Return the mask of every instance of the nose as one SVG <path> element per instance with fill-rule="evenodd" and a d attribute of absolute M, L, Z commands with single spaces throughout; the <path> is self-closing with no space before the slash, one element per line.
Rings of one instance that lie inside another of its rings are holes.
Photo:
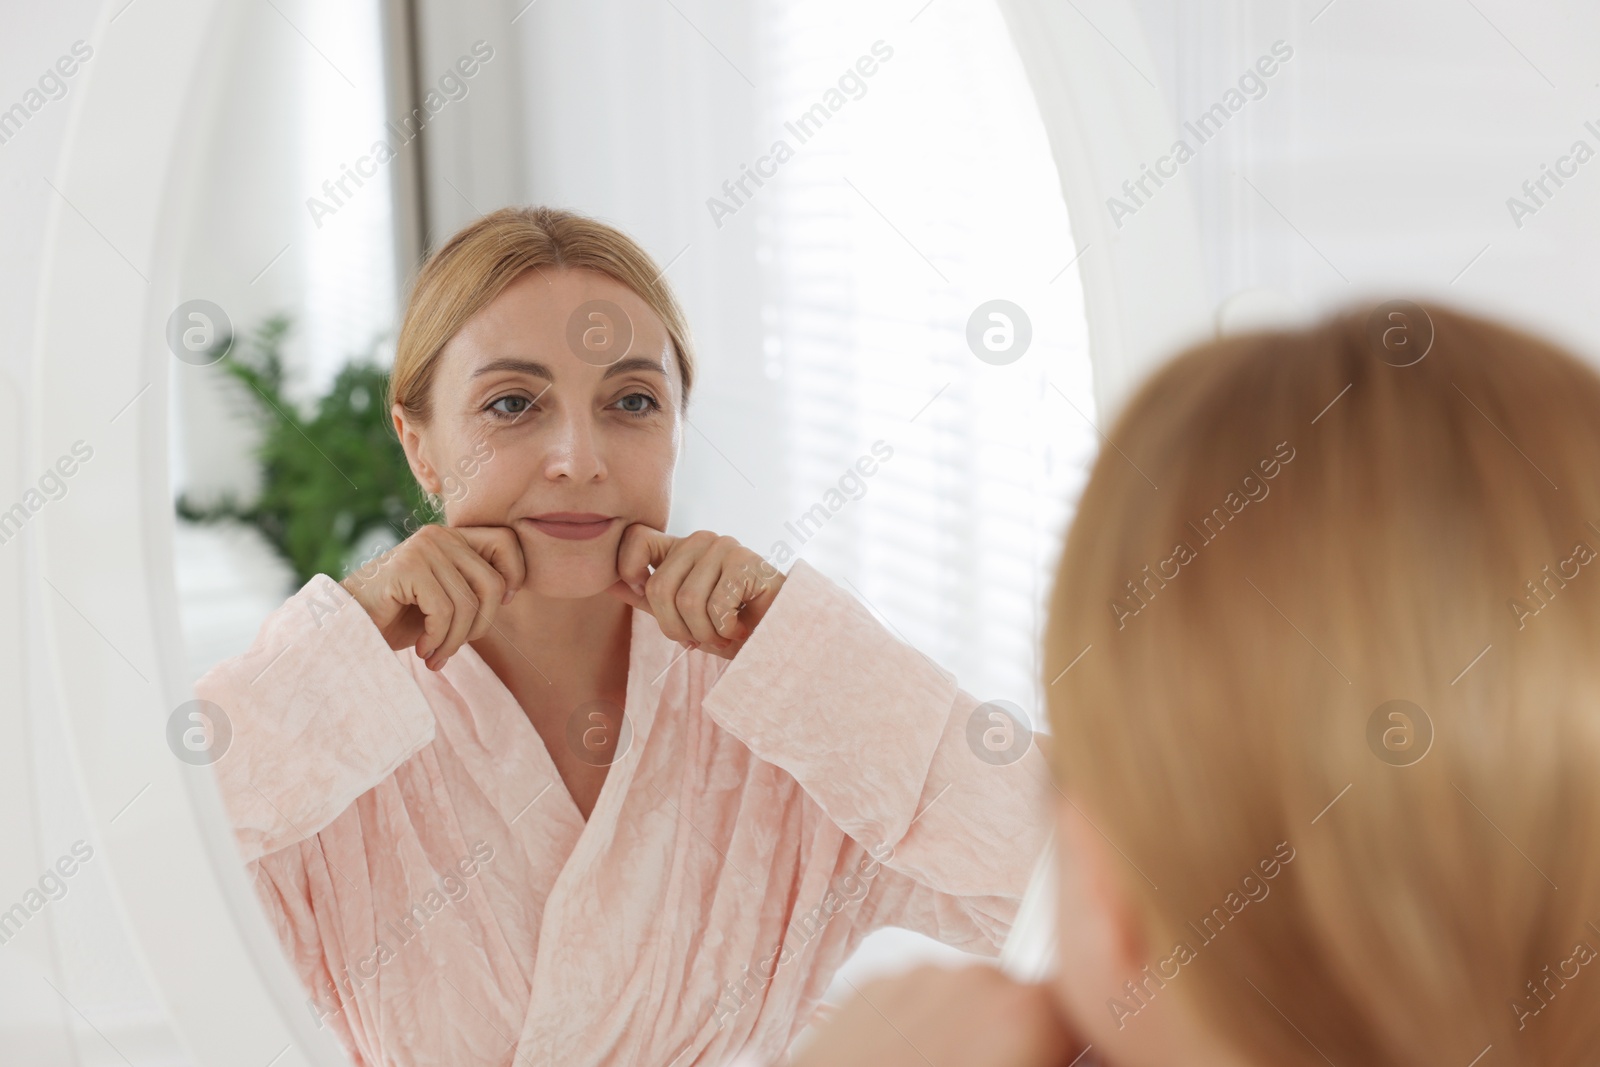
<path fill-rule="evenodd" d="M 581 483 L 604 478 L 605 466 L 601 451 L 601 444 L 592 420 L 586 411 L 569 410 L 564 412 L 549 442 L 545 463 L 546 477 L 551 480 L 567 479 L 573 482 Z"/>

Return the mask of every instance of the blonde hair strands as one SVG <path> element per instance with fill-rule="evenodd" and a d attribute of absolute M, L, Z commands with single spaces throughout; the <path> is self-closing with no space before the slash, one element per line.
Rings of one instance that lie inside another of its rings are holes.
<path fill-rule="evenodd" d="M 1600 375 L 1553 345 L 1467 314 L 1432 307 L 1433 348 L 1412 366 L 1390 366 L 1368 337 L 1366 308 L 1309 328 L 1226 339 L 1186 351 L 1144 383 L 1118 419 L 1090 474 L 1052 591 L 1044 654 L 1056 777 L 1130 861 L 1114 872 L 1144 925 L 1153 960 L 1188 942 L 1195 957 L 1146 999 L 1182 998 L 1243 1055 L 1261 1064 L 1468 1064 L 1492 1043 L 1494 1064 L 1578 1064 L 1600 1056 L 1600 959 L 1572 973 L 1575 945 L 1600 943 L 1600 804 L 1600 561 L 1574 563 L 1600 546 Z M 1414 702 L 1433 724 L 1432 748 L 1408 766 L 1385 763 L 1366 740 L 1373 711 L 1393 698 Z M 1200 926 L 1283 841 L 1296 856 L 1210 940 Z"/>

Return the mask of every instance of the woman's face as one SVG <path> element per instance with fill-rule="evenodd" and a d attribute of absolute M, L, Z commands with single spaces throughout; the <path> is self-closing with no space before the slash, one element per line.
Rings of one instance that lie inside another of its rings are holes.
<path fill-rule="evenodd" d="M 681 442 L 681 378 L 667 328 L 641 298 L 625 286 L 596 271 L 546 268 L 527 271 L 470 319 L 443 348 L 432 388 L 433 419 L 425 428 L 406 422 L 398 404 L 393 414 L 414 472 L 426 490 L 446 496 L 446 520 L 452 526 L 501 525 L 516 531 L 529 569 L 525 588 L 544 596 L 574 598 L 598 595 L 617 581 L 616 556 L 623 530 L 634 521 L 663 530 L 669 518 L 672 480 Z M 587 517 L 610 520 L 586 524 L 566 520 Z"/>

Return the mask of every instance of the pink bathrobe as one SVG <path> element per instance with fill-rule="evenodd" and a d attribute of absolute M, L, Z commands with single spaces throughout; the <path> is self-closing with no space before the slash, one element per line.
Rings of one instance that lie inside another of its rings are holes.
<path fill-rule="evenodd" d="M 857 601 L 804 561 L 797 561 L 766 616 L 732 662 L 666 639 L 652 615 L 634 610 L 625 710 L 632 741 L 611 767 L 589 821 L 582 819 L 526 713 L 470 644 L 434 674 L 410 647 L 391 651 L 366 612 L 332 577 L 317 575 L 268 618 L 248 652 L 213 667 L 194 688 L 226 713 L 234 736 L 214 768 L 257 891 L 308 991 L 307 1010 L 332 1029 L 360 1067 L 513 1065 L 669 1067 L 726 1063 L 738 1053 L 775 1063 L 811 1018 L 837 968 L 873 928 L 903 926 L 975 954 L 997 955 L 1045 838 L 1047 771 L 1037 744 L 1010 765 L 980 760 L 968 739 L 975 700 L 951 676 L 886 630 Z"/>

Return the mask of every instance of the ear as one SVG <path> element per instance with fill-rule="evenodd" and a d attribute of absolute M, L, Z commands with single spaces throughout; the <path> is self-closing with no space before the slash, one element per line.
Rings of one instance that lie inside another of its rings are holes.
<path fill-rule="evenodd" d="M 442 492 L 442 483 L 426 455 L 425 442 L 414 423 L 408 420 L 403 406 L 397 402 L 390 408 L 396 432 L 404 450 L 410 467 L 419 484 L 429 493 L 438 494 Z"/>
<path fill-rule="evenodd" d="M 1193 1015 L 1184 996 L 1158 992 L 1153 1000 L 1135 993 L 1161 965 L 1148 947 L 1150 940 L 1138 902 L 1145 876 L 1133 865 L 1140 857 L 1122 854 L 1128 843 L 1118 839 L 1118 830 L 1076 794 L 1064 793 L 1056 804 L 1058 971 L 1054 986 L 1062 1004 L 1085 1038 L 1092 1040 L 1103 1063 L 1175 1063 L 1238 1064 L 1237 1049 L 1220 1045 L 1203 1018 Z"/>
<path fill-rule="evenodd" d="M 1147 961 L 1145 933 L 1137 911 L 1123 888 L 1128 874 L 1141 877 L 1122 854 L 1107 839 L 1081 803 L 1061 794 L 1057 803 L 1057 858 L 1060 893 L 1059 932 L 1061 952 L 1087 956 L 1096 968 L 1116 977 L 1119 986 L 1123 976 L 1137 975 Z"/>

